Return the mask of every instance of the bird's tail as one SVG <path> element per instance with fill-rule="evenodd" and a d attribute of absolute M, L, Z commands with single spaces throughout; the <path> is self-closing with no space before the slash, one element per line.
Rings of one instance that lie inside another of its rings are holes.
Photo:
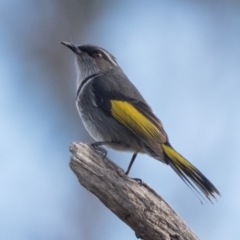
<path fill-rule="evenodd" d="M 167 159 L 167 162 L 179 176 L 188 186 L 192 188 L 199 194 L 200 194 L 197 189 L 196 189 L 192 183 L 194 183 L 202 192 L 209 200 L 212 203 L 211 198 L 212 198 L 216 199 L 215 194 L 216 194 L 220 195 L 219 191 L 216 188 L 199 170 L 195 167 L 176 151 L 173 149 L 169 143 L 168 143 L 161 144 L 164 153 Z"/>

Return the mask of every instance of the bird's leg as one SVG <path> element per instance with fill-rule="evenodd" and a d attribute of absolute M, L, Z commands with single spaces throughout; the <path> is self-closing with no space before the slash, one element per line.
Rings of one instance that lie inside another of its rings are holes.
<path fill-rule="evenodd" d="M 127 176 L 129 173 L 131 168 L 138 153 L 136 151 L 133 155 L 129 165 L 126 172 L 125 173 Z"/>
<path fill-rule="evenodd" d="M 136 151 L 133 155 L 127 170 L 125 173 L 127 175 L 128 175 L 133 164 L 136 158 L 138 153 Z M 142 184 L 142 180 L 139 178 L 131 178 L 133 179 L 141 184 Z"/>
<path fill-rule="evenodd" d="M 108 145 L 119 144 L 115 142 L 106 141 L 102 141 L 100 142 L 95 142 L 91 144 L 92 147 L 101 154 L 103 155 L 103 157 L 104 159 L 107 155 L 107 150 L 99 146 L 106 145 Z M 129 165 L 126 172 L 124 173 L 127 175 L 128 175 L 133 164 L 136 158 L 138 153 L 136 152 L 135 152 L 132 157 Z M 135 180 L 141 184 L 142 184 L 142 180 L 138 178 L 132 178 Z"/>

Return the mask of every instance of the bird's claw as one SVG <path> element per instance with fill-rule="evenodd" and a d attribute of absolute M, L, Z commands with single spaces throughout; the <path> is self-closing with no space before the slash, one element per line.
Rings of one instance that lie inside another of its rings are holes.
<path fill-rule="evenodd" d="M 137 182 L 141 185 L 143 184 L 142 180 L 139 178 L 131 178 Z"/>
<path fill-rule="evenodd" d="M 101 156 L 102 154 L 103 160 L 107 155 L 107 150 L 99 146 L 97 145 L 99 144 L 92 143 L 91 145 Z"/>

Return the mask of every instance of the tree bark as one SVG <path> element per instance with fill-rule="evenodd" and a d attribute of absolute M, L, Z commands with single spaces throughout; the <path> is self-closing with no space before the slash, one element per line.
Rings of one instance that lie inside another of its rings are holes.
<path fill-rule="evenodd" d="M 125 175 L 125 172 L 109 159 L 104 157 L 97 151 L 89 145 L 81 143 L 71 143 L 70 150 L 72 154 L 70 165 L 72 170 L 76 175 L 81 185 L 87 189 L 100 199 L 101 202 L 123 221 L 134 230 L 137 238 L 148 240 L 187 240 L 194 240 L 198 238 L 169 205 L 152 189 L 146 184 L 135 180 Z"/>

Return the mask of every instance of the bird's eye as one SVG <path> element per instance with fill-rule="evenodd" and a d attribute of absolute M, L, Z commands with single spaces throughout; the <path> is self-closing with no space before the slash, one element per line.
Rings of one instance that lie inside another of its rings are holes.
<path fill-rule="evenodd" d="M 93 55 L 93 57 L 97 59 L 102 58 L 102 53 L 100 52 L 94 52 Z"/>

